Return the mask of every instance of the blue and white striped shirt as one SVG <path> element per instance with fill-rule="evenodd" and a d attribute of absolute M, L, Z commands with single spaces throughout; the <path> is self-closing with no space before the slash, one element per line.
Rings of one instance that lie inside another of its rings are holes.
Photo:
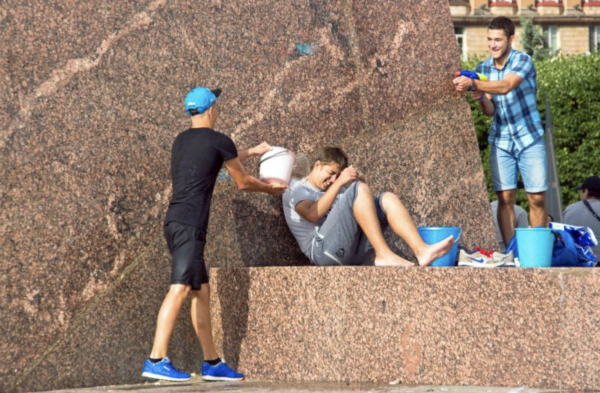
<path fill-rule="evenodd" d="M 544 133 L 540 115 L 537 108 L 536 99 L 537 90 L 536 71 L 530 56 L 523 52 L 512 49 L 503 70 L 498 70 L 494 64 L 494 59 L 490 57 L 480 63 L 476 68 L 476 72 L 486 75 L 490 81 L 500 81 L 508 74 L 513 74 L 522 78 L 523 82 L 516 88 L 505 95 L 493 95 L 492 100 L 495 106 L 494 118 L 488 139 L 489 143 L 505 151 L 518 153 L 537 141 Z"/>

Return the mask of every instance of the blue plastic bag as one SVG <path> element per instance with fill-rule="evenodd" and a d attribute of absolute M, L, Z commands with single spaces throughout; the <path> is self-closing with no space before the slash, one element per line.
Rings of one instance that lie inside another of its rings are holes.
<path fill-rule="evenodd" d="M 552 222 L 548 226 L 556 233 L 562 237 L 564 241 L 563 245 L 555 243 L 555 251 L 558 246 L 559 252 L 563 253 L 559 255 L 560 259 L 556 261 L 566 261 L 562 263 L 570 263 L 570 256 L 564 255 L 565 251 L 561 251 L 560 248 L 569 248 L 569 254 L 577 253 L 577 267 L 592 267 L 596 266 L 597 258 L 592 251 L 591 246 L 596 246 L 598 243 L 593 232 L 588 228 L 575 226 Z M 554 263 L 554 254 L 553 261 Z"/>
<path fill-rule="evenodd" d="M 579 262 L 579 256 L 575 242 L 571 234 L 567 231 L 556 229 L 552 229 L 555 238 L 552 256 L 552 267 L 577 267 Z"/>

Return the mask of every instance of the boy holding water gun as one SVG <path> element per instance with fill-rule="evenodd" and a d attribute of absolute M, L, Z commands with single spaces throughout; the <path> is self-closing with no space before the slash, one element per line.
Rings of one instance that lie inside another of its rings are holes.
<path fill-rule="evenodd" d="M 498 198 L 498 221 L 504 243 L 508 244 L 514 235 L 515 219 L 514 209 L 519 171 L 523 180 L 530 206 L 530 223 L 532 227 L 549 225 L 545 201 L 545 192 L 548 188 L 546 148 L 543 136 L 544 132 L 536 103 L 537 86 L 536 73 L 531 57 L 525 53 L 512 49 L 515 36 L 515 26 L 509 18 L 497 17 L 489 24 L 487 34 L 487 43 L 491 56 L 478 65 L 475 73 L 461 71 L 452 81 L 457 92 L 471 92 L 473 98 L 478 100 L 485 115 L 494 118 L 488 139 L 491 146 L 491 169 L 493 186 Z"/>

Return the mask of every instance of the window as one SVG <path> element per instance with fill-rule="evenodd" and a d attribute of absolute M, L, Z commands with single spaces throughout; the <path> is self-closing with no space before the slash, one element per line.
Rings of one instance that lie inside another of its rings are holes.
<path fill-rule="evenodd" d="M 460 26 L 454 28 L 455 32 L 455 35 L 461 59 L 466 60 L 467 58 L 467 52 L 466 39 L 465 28 Z"/>
<path fill-rule="evenodd" d="M 543 28 L 544 44 L 544 48 L 548 49 L 551 56 L 555 56 L 558 52 L 559 48 L 558 37 L 558 26 L 548 26 Z"/>
<path fill-rule="evenodd" d="M 494 7 L 494 6 L 513 7 L 517 6 L 517 4 L 515 0 L 490 0 L 489 2 L 489 6 Z"/>
<path fill-rule="evenodd" d="M 589 51 L 591 52 L 595 52 L 600 51 L 600 26 L 590 26 L 590 35 L 589 44 L 590 46 Z"/>

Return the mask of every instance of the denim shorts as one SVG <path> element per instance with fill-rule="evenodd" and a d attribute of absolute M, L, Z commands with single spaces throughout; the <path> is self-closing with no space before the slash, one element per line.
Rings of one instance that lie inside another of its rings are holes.
<path fill-rule="evenodd" d="M 526 193 L 539 193 L 548 190 L 547 169 L 547 156 L 544 136 L 540 138 L 521 152 L 509 152 L 492 145 L 491 152 L 491 170 L 493 187 L 496 192 L 517 189 L 518 174 L 520 170 Z"/>
<path fill-rule="evenodd" d="M 322 225 L 316 229 L 315 237 L 312 244 L 310 260 L 316 265 L 321 266 L 364 265 L 370 263 L 374 252 L 373 248 L 354 217 L 353 206 L 358 194 L 358 187 L 360 180 L 351 184 L 339 198 L 330 211 Z M 383 232 L 388 225 L 387 217 L 382 205 L 382 193 L 374 201 L 378 220 Z"/>

